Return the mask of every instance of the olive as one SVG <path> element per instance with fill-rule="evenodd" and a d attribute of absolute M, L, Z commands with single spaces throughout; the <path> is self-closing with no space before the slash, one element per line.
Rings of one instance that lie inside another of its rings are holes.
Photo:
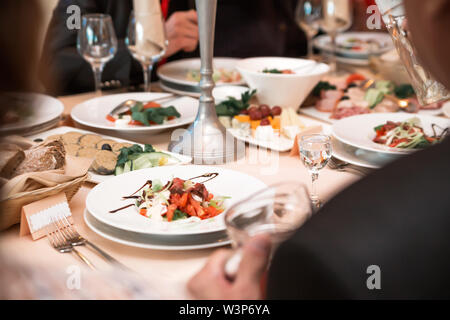
<path fill-rule="evenodd" d="M 282 108 L 279 106 L 274 106 L 271 111 L 272 115 L 273 116 L 277 116 L 281 115 L 282 111 Z"/>
<path fill-rule="evenodd" d="M 265 118 L 261 120 L 260 125 L 262 126 L 266 126 L 270 125 L 270 122 L 268 118 Z"/>
<path fill-rule="evenodd" d="M 254 111 L 249 111 L 249 115 L 251 120 L 260 120 L 262 119 L 262 115 L 261 111 L 257 110 L 252 110 Z"/>
<path fill-rule="evenodd" d="M 101 149 L 104 150 L 108 151 L 112 151 L 112 148 L 110 144 L 103 144 Z"/>
<path fill-rule="evenodd" d="M 352 82 L 353 83 L 351 83 L 347 86 L 347 90 L 349 88 L 357 87 L 357 84 Z"/>
<path fill-rule="evenodd" d="M 259 109 L 261 111 L 263 119 L 264 118 L 265 118 L 271 115 L 271 110 L 269 106 L 265 105 L 261 105 Z"/>
<path fill-rule="evenodd" d="M 45 141 L 43 139 L 39 138 L 38 138 L 34 140 L 34 142 L 39 143 Z"/>
<path fill-rule="evenodd" d="M 340 100 L 341 101 L 348 100 L 351 99 L 347 96 L 343 96 Z"/>

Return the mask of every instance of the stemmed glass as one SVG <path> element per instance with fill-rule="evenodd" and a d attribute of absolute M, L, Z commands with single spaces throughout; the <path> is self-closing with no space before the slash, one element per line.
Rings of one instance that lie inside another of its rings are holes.
<path fill-rule="evenodd" d="M 225 265 L 225 272 L 230 279 L 234 278 L 241 260 L 242 251 L 241 249 L 248 239 L 260 234 L 265 234 L 269 236 L 272 243 L 272 253 L 282 242 L 286 240 L 311 216 L 313 211 L 307 190 L 303 184 L 296 182 L 283 182 L 269 187 L 260 191 L 237 203 L 228 209 L 225 215 L 225 222 L 228 233 L 233 242 L 234 253 Z"/>
<path fill-rule="evenodd" d="M 118 44 L 112 20 L 110 16 L 106 14 L 87 14 L 82 16 L 82 26 L 78 33 L 77 44 L 77 49 L 81 56 L 91 64 L 95 78 L 95 88 L 97 95 L 101 95 L 101 82 L 102 72 L 105 64 L 113 58 L 117 51 Z"/>
<path fill-rule="evenodd" d="M 308 48 L 308 52 L 307 59 L 313 59 L 313 37 L 318 33 L 319 29 L 319 24 L 322 17 L 322 0 L 298 0 L 295 15 L 296 21 L 300 28 L 304 31 L 307 38 Z"/>
<path fill-rule="evenodd" d="M 131 12 L 130 21 L 128 27 L 127 35 L 125 42 L 132 56 L 138 61 L 139 61 L 143 69 L 144 79 L 144 89 L 146 92 L 150 92 L 151 86 L 151 76 L 154 64 L 158 62 L 164 55 L 166 51 L 168 43 L 166 39 L 164 28 L 160 28 L 163 24 L 163 16 L 159 17 L 145 13 L 138 13 Z M 161 20 L 159 21 L 151 21 L 156 18 Z"/>
<path fill-rule="evenodd" d="M 331 45 L 332 51 L 330 63 L 331 73 L 338 74 L 336 59 L 337 49 L 337 44 L 336 42 L 337 34 L 346 30 L 352 25 L 353 18 L 353 14 L 351 0 L 322 0 L 322 18 L 320 22 L 320 26 L 329 36 L 331 40 Z"/>
<path fill-rule="evenodd" d="M 316 189 L 316 183 L 315 183 L 319 176 L 319 171 L 325 167 L 332 156 L 332 151 L 331 140 L 329 136 L 318 134 L 314 134 L 312 135 L 306 135 L 302 137 L 298 143 L 299 143 L 300 156 L 303 163 L 310 173 L 312 178 L 312 185 L 310 197 L 315 208 L 320 208 L 321 202 Z"/>

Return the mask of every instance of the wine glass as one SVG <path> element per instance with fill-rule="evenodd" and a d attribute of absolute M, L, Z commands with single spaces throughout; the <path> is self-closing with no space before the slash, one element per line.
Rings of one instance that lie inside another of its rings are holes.
<path fill-rule="evenodd" d="M 130 21 L 128 27 L 127 35 L 125 42 L 132 56 L 138 61 L 139 61 L 143 69 L 144 81 L 144 89 L 146 92 L 150 92 L 151 86 L 151 76 L 154 64 L 160 60 L 164 55 L 166 51 L 168 43 L 166 39 L 165 32 L 163 27 L 163 20 L 162 16 L 150 15 L 144 12 L 139 14 L 132 12 L 130 17 Z"/>
<path fill-rule="evenodd" d="M 331 40 L 331 46 L 332 52 L 331 56 L 330 65 L 331 73 L 338 74 L 336 59 L 337 50 L 337 46 L 336 42 L 337 34 L 346 30 L 352 25 L 353 15 L 351 0 L 322 0 L 322 18 L 320 21 L 320 26 L 329 36 Z"/>
<path fill-rule="evenodd" d="M 106 14 L 87 14 L 82 16 L 82 26 L 78 33 L 77 44 L 77 49 L 80 55 L 91 64 L 95 78 L 95 88 L 97 95 L 101 95 L 101 82 L 102 72 L 105 64 L 113 58 L 117 51 L 118 44 L 112 20 L 110 16 Z"/>
<path fill-rule="evenodd" d="M 315 183 L 319 176 L 319 171 L 325 167 L 332 155 L 332 149 L 330 136 L 318 134 L 314 134 L 312 135 L 306 135 L 302 137 L 298 143 L 299 143 L 300 156 L 303 163 L 310 173 L 312 178 L 312 185 L 310 197 L 315 208 L 320 208 L 321 202 L 316 189 L 316 183 Z"/>
<path fill-rule="evenodd" d="M 307 38 L 308 50 L 307 59 L 313 59 L 313 37 L 318 33 L 319 29 L 319 23 L 321 19 L 322 15 L 322 0 L 299 0 L 297 4 L 295 16 L 298 26 L 304 31 Z"/>
<path fill-rule="evenodd" d="M 260 234 L 264 234 L 268 235 L 272 243 L 272 253 L 282 242 L 286 240 L 311 216 L 313 211 L 307 190 L 303 184 L 296 182 L 282 182 L 268 187 L 258 192 L 235 204 L 226 211 L 225 218 L 225 222 L 229 236 L 233 241 L 234 253 L 225 265 L 225 272 L 230 279 L 234 278 L 238 269 L 242 254 L 242 248 L 248 239 Z"/>

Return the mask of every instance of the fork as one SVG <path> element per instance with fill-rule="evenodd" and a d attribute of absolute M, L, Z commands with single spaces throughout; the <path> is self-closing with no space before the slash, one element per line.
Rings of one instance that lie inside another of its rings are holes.
<path fill-rule="evenodd" d="M 65 239 L 72 247 L 81 246 L 88 246 L 93 249 L 107 261 L 110 263 L 117 265 L 121 267 L 126 268 L 126 267 L 114 258 L 104 251 L 91 242 L 86 239 L 80 235 L 72 224 L 68 220 L 65 216 L 61 216 L 60 218 L 55 220 L 55 222 L 63 235 Z"/>
<path fill-rule="evenodd" d="M 47 237 L 49 241 L 53 248 L 55 248 L 58 252 L 63 253 L 73 253 L 85 263 L 92 269 L 95 270 L 94 266 L 84 255 L 77 250 L 66 240 L 61 231 L 55 223 L 54 220 L 51 225 L 55 226 L 55 230 L 50 229 L 50 224 L 46 226 L 46 231 Z"/>
<path fill-rule="evenodd" d="M 370 173 L 372 171 L 369 169 L 361 168 L 357 166 L 351 164 L 337 159 L 334 157 L 332 157 L 329 162 L 328 165 L 331 169 L 344 172 L 347 171 L 352 171 L 356 173 L 360 174 L 364 176 Z"/>

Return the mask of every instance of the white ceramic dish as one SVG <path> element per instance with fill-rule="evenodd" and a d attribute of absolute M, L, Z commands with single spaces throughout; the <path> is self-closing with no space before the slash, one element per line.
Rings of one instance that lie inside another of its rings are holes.
<path fill-rule="evenodd" d="M 338 120 L 330 118 L 331 114 L 330 112 L 322 112 L 318 110 L 314 107 L 304 107 L 300 108 L 300 113 L 314 118 L 328 123 L 333 124 L 337 122 Z M 405 114 L 410 115 L 411 118 L 415 115 L 432 116 L 437 116 L 443 113 L 443 108 L 440 109 L 434 110 L 420 110 L 417 114 L 413 113 L 397 112 L 391 114 Z"/>
<path fill-rule="evenodd" d="M 361 149 L 377 152 L 393 154 L 407 154 L 417 150 L 393 148 L 378 144 L 372 141 L 376 134 L 375 133 L 374 128 L 387 122 L 387 121 L 402 122 L 416 116 L 421 120 L 421 125 L 426 134 L 433 135 L 431 125 L 435 124 L 443 128 L 450 127 L 450 120 L 445 118 L 420 115 L 414 115 L 402 113 L 375 113 L 373 114 L 369 114 L 359 115 L 343 119 L 338 121 L 333 125 L 332 130 L 333 135 L 339 140 L 344 143 Z"/>
<path fill-rule="evenodd" d="M 380 168 L 384 166 L 390 162 L 396 160 L 399 156 L 390 154 L 374 152 L 357 148 L 343 143 L 333 137 L 332 141 L 333 157 L 345 162 L 358 166 L 372 169 L 376 169 Z"/>
<path fill-rule="evenodd" d="M 0 128 L 0 135 L 9 135 L 13 134 L 20 135 L 26 135 L 34 131 L 44 130 L 58 122 L 64 110 L 64 106 L 62 102 L 57 99 L 46 95 L 34 93 L 22 93 L 20 94 L 14 94 L 18 99 L 23 100 L 23 106 L 20 107 L 26 115 L 17 122 L 9 124 L 3 125 Z"/>
<path fill-rule="evenodd" d="M 98 133 L 93 132 L 70 127 L 61 126 L 63 127 L 58 127 L 54 129 L 37 134 L 27 137 L 32 140 L 39 139 L 45 140 L 48 137 L 54 135 L 62 134 L 73 131 L 78 132 L 85 134 L 98 134 Z M 90 172 L 90 176 L 89 181 L 95 183 L 100 183 L 114 177 L 114 175 L 100 175 L 94 172 Z M 162 150 L 162 152 L 166 153 L 176 158 L 180 161 L 177 165 L 189 164 L 193 161 L 191 157 Z M 101 136 L 105 139 L 110 139 L 119 142 L 134 144 L 139 144 L 132 141 L 126 140 L 104 135 L 99 134 Z"/>
<path fill-rule="evenodd" d="M 445 103 L 444 104 L 442 107 L 443 114 L 448 118 L 450 118 L 450 101 Z"/>
<path fill-rule="evenodd" d="M 329 72 L 329 66 L 321 63 L 316 63 L 312 60 L 276 57 L 260 57 L 241 60 L 236 67 L 243 77 L 251 89 L 256 89 L 258 100 L 262 103 L 272 106 L 278 105 L 282 107 L 297 108 L 302 104 L 304 100 L 324 75 Z M 266 68 L 271 69 L 275 68 L 280 70 L 289 69 L 295 72 L 294 74 L 274 74 L 261 72 Z"/>
<path fill-rule="evenodd" d="M 240 172 L 218 167 L 189 165 L 185 166 L 160 167 L 135 171 L 112 178 L 96 186 L 89 194 L 86 200 L 86 207 L 91 215 L 104 224 L 120 229 L 128 231 L 162 236 L 167 235 L 188 235 L 209 234 L 225 230 L 224 214 L 200 222 L 184 220 L 169 222 L 156 223 L 151 219 L 141 216 L 134 206 L 113 214 L 109 213 L 109 211 L 131 204 L 133 200 L 122 200 L 122 196 L 128 196 L 137 190 L 149 180 L 160 179 L 164 183 L 175 177 L 187 179 L 199 176 L 208 173 L 219 173 L 219 176 L 205 184 L 208 190 L 216 196 L 223 196 L 232 197 L 225 201 L 226 208 L 267 186 L 258 179 Z"/>
<path fill-rule="evenodd" d="M 162 237 L 157 237 L 150 235 L 126 231 L 109 226 L 102 223 L 96 219 L 85 209 L 84 216 L 84 221 L 90 229 L 99 235 L 111 241 L 124 245 L 146 249 L 172 251 L 196 250 L 212 248 L 223 246 L 231 244 L 226 232 L 219 232 L 211 235 L 187 236 L 176 237 L 170 236 Z"/>
<path fill-rule="evenodd" d="M 382 47 L 372 52 L 365 50 L 358 51 L 341 48 L 337 49 L 337 56 L 353 59 L 360 59 L 367 60 L 370 55 L 380 55 L 394 48 L 392 40 L 389 34 L 380 32 L 347 32 L 338 35 L 336 39 L 337 45 L 342 44 L 346 45 L 348 39 L 360 39 L 365 41 L 370 40 L 374 40 L 378 42 Z M 320 50 L 328 52 L 332 52 L 331 40 L 328 35 L 322 35 L 314 38 L 314 46 Z"/>
<path fill-rule="evenodd" d="M 168 96 L 166 93 L 127 93 L 119 94 L 109 95 L 88 100 L 76 106 L 72 109 L 71 116 L 73 120 L 79 124 L 87 127 L 123 133 L 135 133 L 133 134 L 150 133 L 155 134 L 164 130 L 189 124 L 193 122 L 197 114 L 198 106 L 198 100 L 190 97 L 181 97 L 175 100 L 161 104 L 164 106 L 174 106 L 181 115 L 181 117 L 170 121 L 165 124 L 160 125 L 142 126 L 130 126 L 123 128 L 118 128 L 111 122 L 106 119 L 107 114 L 119 104 L 129 99 L 141 101 L 150 101 Z"/>
<path fill-rule="evenodd" d="M 171 62 L 167 63 L 162 66 L 157 70 L 157 74 L 159 78 L 167 82 L 176 84 L 180 85 L 191 86 L 198 86 L 198 82 L 187 79 L 187 76 L 190 71 L 200 71 L 201 63 L 200 58 L 193 58 L 189 59 L 184 59 Z M 232 58 L 213 58 L 213 68 L 218 69 L 235 70 L 236 64 L 240 59 Z M 241 85 L 245 83 L 241 80 L 236 82 L 224 83 L 219 82 L 215 85 Z"/>

